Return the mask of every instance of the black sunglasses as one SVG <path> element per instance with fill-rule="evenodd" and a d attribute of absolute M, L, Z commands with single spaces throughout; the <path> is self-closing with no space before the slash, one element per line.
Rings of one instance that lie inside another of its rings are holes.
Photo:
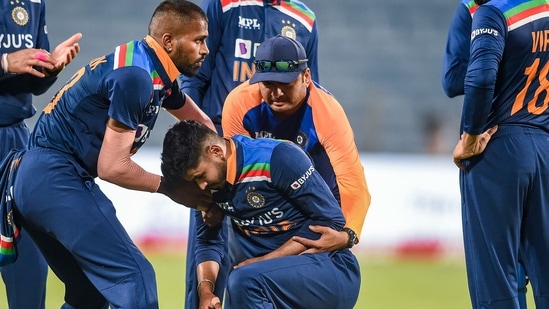
<path fill-rule="evenodd" d="M 272 71 L 273 67 L 277 72 L 293 72 L 297 70 L 300 64 L 305 63 L 309 60 L 307 59 L 303 59 L 298 61 L 290 60 L 281 60 L 277 61 L 261 60 L 255 60 L 254 62 L 257 72 L 265 73 L 266 72 Z"/>

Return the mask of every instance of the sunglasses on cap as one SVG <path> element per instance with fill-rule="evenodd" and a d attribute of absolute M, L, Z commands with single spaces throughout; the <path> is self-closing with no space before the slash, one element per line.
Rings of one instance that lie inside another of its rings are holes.
<path fill-rule="evenodd" d="M 281 60 L 277 61 L 261 60 L 255 60 L 254 62 L 257 72 L 263 73 L 272 71 L 273 67 L 277 72 L 293 72 L 297 70 L 300 64 L 305 63 L 309 60 L 307 59 L 297 60 L 299 61 L 289 60 Z"/>

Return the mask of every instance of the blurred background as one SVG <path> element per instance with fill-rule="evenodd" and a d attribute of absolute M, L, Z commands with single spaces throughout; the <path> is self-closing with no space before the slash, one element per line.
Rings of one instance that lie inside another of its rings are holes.
<path fill-rule="evenodd" d="M 344 107 L 355 131 L 357 145 L 362 152 L 428 153 L 448 153 L 452 150 L 458 134 L 461 99 L 451 100 L 444 96 L 440 79 L 441 62 L 449 23 L 458 1 L 354 0 L 340 1 L 310 0 L 305 2 L 316 14 L 319 31 L 319 51 L 320 83 L 335 95 Z M 74 62 L 67 68 L 54 87 L 47 93 L 35 99 L 36 107 L 42 109 L 54 93 L 74 72 L 94 58 L 113 51 L 115 46 L 133 39 L 140 39 L 146 35 L 150 17 L 158 1 L 97 0 L 93 1 L 47 1 L 47 21 L 52 48 L 75 32 L 82 32 L 81 52 Z M 154 136 L 147 143 L 148 147 L 160 145 L 163 134 L 173 120 L 164 112 L 154 131 Z"/>
<path fill-rule="evenodd" d="M 358 308 L 469 308 L 462 248 L 458 169 L 453 165 L 451 153 L 458 138 L 462 98 L 447 99 L 441 87 L 441 65 L 449 22 L 459 1 L 351 0 L 343 1 L 303 0 L 316 14 L 319 31 L 320 83 L 336 96 L 345 109 L 354 130 L 372 197 L 372 201 L 358 246 L 353 249 L 360 257 L 363 270 L 363 285 Z M 47 19 L 52 48 L 76 32 L 82 32 L 81 51 L 76 59 L 62 74 L 50 91 L 33 101 L 40 112 L 54 94 L 71 75 L 92 59 L 112 52 L 115 46 L 146 35 L 150 16 L 159 1 L 96 0 L 92 1 L 47 1 Z M 100 185 L 115 204 L 119 216 L 137 243 L 154 257 L 163 247 L 184 255 L 189 211 L 160 195 L 124 190 L 98 180 Z M 151 137 L 134 158 L 148 170 L 159 172 L 160 147 L 164 133 L 175 120 L 168 114 L 162 112 Z M 177 257 L 169 266 L 152 261 L 159 271 L 159 287 L 183 284 L 183 257 Z M 39 113 L 27 123 L 32 127 Z M 182 303 L 180 292 L 173 302 Z M 168 305 L 163 308 L 181 308 Z M 169 268 L 163 274 L 162 267 Z"/>

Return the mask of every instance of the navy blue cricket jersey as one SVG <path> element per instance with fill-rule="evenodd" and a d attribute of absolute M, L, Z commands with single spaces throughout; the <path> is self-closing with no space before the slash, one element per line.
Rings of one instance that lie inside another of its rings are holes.
<path fill-rule="evenodd" d="M 111 118 L 137 131 L 132 151 L 133 153 L 144 144 L 153 128 L 161 107 L 176 109 L 185 104 L 176 82 L 178 72 L 173 63 L 153 39 L 148 36 L 143 40 L 131 42 L 118 46 L 114 53 L 93 60 L 86 66 L 80 69 L 58 92 L 44 110 L 39 119 L 31 136 L 30 147 L 39 147 L 52 148 L 71 155 L 93 176 L 97 176 L 97 161 L 105 132 L 107 120 Z M 172 93 L 172 97 L 165 101 Z"/>
<path fill-rule="evenodd" d="M 293 236 L 300 236 L 312 239 L 318 239 L 319 235 L 309 230 L 309 225 L 320 225 L 339 230 L 344 226 L 345 220 L 339 205 L 319 173 L 315 169 L 310 159 L 298 146 L 291 142 L 264 138 L 254 139 L 244 136 L 232 136 L 233 155 L 227 159 L 227 183 L 231 185 L 224 192 L 227 202 L 218 204 L 231 219 L 232 224 L 236 231 L 235 237 L 243 254 L 248 258 L 265 255 L 279 247 Z M 221 245 L 219 241 L 220 234 L 211 233 L 210 228 L 202 226 L 198 233 L 197 264 L 209 260 L 220 261 Z"/>
<path fill-rule="evenodd" d="M 487 128 L 497 124 L 502 125 L 508 124 L 534 126 L 549 132 L 549 104 L 548 99 L 549 83 L 547 79 L 549 71 L 549 48 L 547 32 L 549 28 L 549 17 L 544 14 L 544 8 L 548 5 L 547 1 L 525 1 L 492 0 L 478 8 L 473 18 L 472 25 L 470 62 L 465 81 L 465 94 L 463 112 L 463 131 L 473 135 L 481 134 Z M 532 47 L 526 49 L 522 47 L 526 44 Z M 535 78 L 538 73 L 541 78 Z"/>

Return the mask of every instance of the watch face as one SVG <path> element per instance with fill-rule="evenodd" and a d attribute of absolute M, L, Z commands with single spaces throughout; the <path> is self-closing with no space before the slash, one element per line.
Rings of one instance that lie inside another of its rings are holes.
<path fill-rule="evenodd" d="M 348 228 L 344 228 L 344 231 L 349 235 L 349 239 L 347 247 L 350 248 L 354 246 L 358 241 L 358 238 L 356 234 L 352 229 Z"/>

